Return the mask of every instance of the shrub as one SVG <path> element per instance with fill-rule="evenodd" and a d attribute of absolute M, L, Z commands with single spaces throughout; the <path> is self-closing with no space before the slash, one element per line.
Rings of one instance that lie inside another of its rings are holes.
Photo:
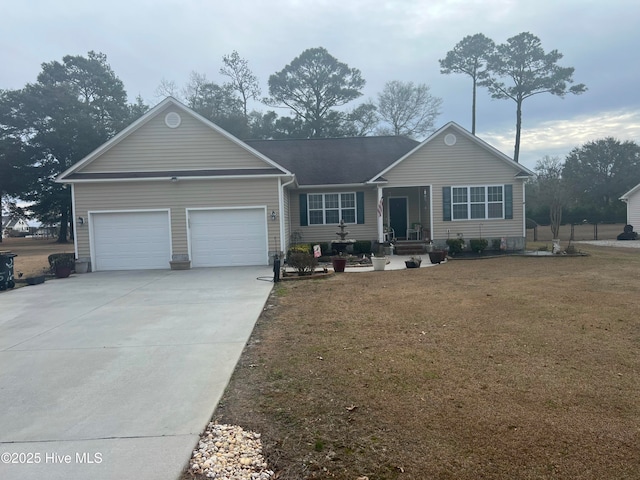
<path fill-rule="evenodd" d="M 470 247 L 472 251 L 479 253 L 481 253 L 487 248 L 488 244 L 488 240 L 484 239 L 471 239 L 470 242 Z"/>
<path fill-rule="evenodd" d="M 449 247 L 449 252 L 451 255 L 455 255 L 457 253 L 461 253 L 463 250 L 465 246 L 464 239 L 460 238 L 455 238 L 457 239 L 450 239 L 446 240 L 446 243 Z"/>
<path fill-rule="evenodd" d="M 367 240 L 357 240 L 353 246 L 353 253 L 357 255 L 358 254 L 370 254 L 372 250 L 372 246 L 371 241 Z"/>
<path fill-rule="evenodd" d="M 307 243 L 301 243 L 299 244 L 291 245 L 288 251 L 288 253 L 287 257 L 294 253 L 312 253 L 313 249 L 312 250 L 312 245 Z"/>
<path fill-rule="evenodd" d="M 75 257 L 73 253 L 56 253 L 48 255 L 48 261 L 51 269 L 55 269 L 57 267 L 68 267 L 73 268 L 75 265 Z"/>
<path fill-rule="evenodd" d="M 288 259 L 288 264 L 297 270 L 299 276 L 310 275 L 314 272 L 318 262 L 314 255 L 310 253 L 298 252 L 290 252 Z"/>
<path fill-rule="evenodd" d="M 499 251 L 501 248 L 501 240 L 499 239 L 493 239 L 492 242 L 492 250 Z"/>

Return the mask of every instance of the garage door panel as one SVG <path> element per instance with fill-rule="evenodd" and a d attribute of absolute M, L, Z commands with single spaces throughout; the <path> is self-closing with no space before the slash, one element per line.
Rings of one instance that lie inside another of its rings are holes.
<path fill-rule="evenodd" d="M 169 267 L 170 253 L 170 228 L 167 212 L 127 212 L 115 213 L 95 213 L 92 217 L 96 266 L 96 270 L 126 270 L 149 269 L 164 269 Z"/>
<path fill-rule="evenodd" d="M 231 209 L 227 210 L 214 210 L 190 211 L 189 217 L 192 265 L 195 267 L 263 265 L 267 264 L 267 246 L 265 216 L 265 209 Z"/>

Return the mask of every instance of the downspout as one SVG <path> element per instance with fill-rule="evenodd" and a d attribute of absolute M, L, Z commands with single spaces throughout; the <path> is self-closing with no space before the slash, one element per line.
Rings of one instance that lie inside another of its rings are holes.
<path fill-rule="evenodd" d="M 524 179 L 522 182 L 522 189 L 523 193 L 522 194 L 523 200 L 522 204 L 523 226 L 523 236 L 526 246 L 526 182 Z"/>
<path fill-rule="evenodd" d="M 378 186 L 377 189 L 377 201 L 376 205 L 377 217 L 378 241 L 380 243 L 384 242 L 383 220 L 384 212 L 384 203 L 383 206 L 382 214 L 378 214 L 378 209 L 380 205 L 383 200 L 383 194 L 382 187 Z"/>
<path fill-rule="evenodd" d="M 283 199 L 285 186 L 286 187 L 290 185 L 295 182 L 295 176 L 294 174 L 289 182 L 282 184 L 282 178 L 278 176 L 279 190 L 279 214 L 280 220 L 279 224 L 280 230 L 280 251 L 285 253 L 286 249 L 285 241 L 284 210 L 284 204 Z"/>
<path fill-rule="evenodd" d="M 77 259 L 79 258 L 78 253 L 78 234 L 76 209 L 75 196 L 75 184 L 71 184 L 72 208 L 72 217 L 74 237 L 74 250 L 75 258 Z"/>

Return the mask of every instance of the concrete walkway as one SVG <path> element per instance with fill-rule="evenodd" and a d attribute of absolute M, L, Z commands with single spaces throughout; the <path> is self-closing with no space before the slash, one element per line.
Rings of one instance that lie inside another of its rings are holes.
<path fill-rule="evenodd" d="M 273 285 L 255 278 L 273 276 L 270 267 L 242 267 L 181 271 L 101 272 L 75 276 L 0 293 L 0 480 L 55 479 L 150 479 L 157 480 L 178 478 L 224 390 Z"/>
<path fill-rule="evenodd" d="M 384 270 L 402 270 L 406 269 L 405 261 L 410 259 L 412 256 L 394 255 L 387 256 L 389 261 Z M 373 271 L 373 266 L 353 267 L 346 266 L 345 272 L 369 272 Z M 422 260 L 420 268 L 432 267 L 438 265 L 430 263 L 428 252 L 422 255 L 419 255 Z"/>

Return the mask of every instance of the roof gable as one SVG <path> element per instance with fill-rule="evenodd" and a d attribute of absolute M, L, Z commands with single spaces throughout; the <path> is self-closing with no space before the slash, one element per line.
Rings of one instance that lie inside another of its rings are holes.
<path fill-rule="evenodd" d="M 627 200 L 631 197 L 635 195 L 636 193 L 640 192 L 640 183 L 634 187 L 630 190 L 622 195 L 619 199 L 622 200 Z"/>
<path fill-rule="evenodd" d="M 119 174 L 123 178 L 129 173 L 144 177 L 145 172 L 153 173 L 178 171 L 219 172 L 226 169 L 239 170 L 247 170 L 247 174 L 254 174 L 256 169 L 265 169 L 280 175 L 291 175 L 287 170 L 171 97 L 168 97 L 136 121 L 59 176 L 57 181 L 71 181 L 99 174 Z"/>
<path fill-rule="evenodd" d="M 295 174 L 299 185 L 339 185 L 364 183 L 418 145 L 417 141 L 404 137 L 390 136 L 380 137 L 360 137 L 276 140 L 251 140 L 246 143 Z"/>
<path fill-rule="evenodd" d="M 434 133 L 421 143 L 376 175 L 370 178 L 369 182 L 374 182 L 378 181 L 385 175 L 398 167 L 415 153 L 435 143 L 437 139 L 444 138 L 447 134 L 460 135 L 467 140 L 493 157 L 498 161 L 513 169 L 515 178 L 526 178 L 535 175 L 529 169 L 514 161 L 491 145 L 472 134 L 454 122 L 449 122 Z"/>

